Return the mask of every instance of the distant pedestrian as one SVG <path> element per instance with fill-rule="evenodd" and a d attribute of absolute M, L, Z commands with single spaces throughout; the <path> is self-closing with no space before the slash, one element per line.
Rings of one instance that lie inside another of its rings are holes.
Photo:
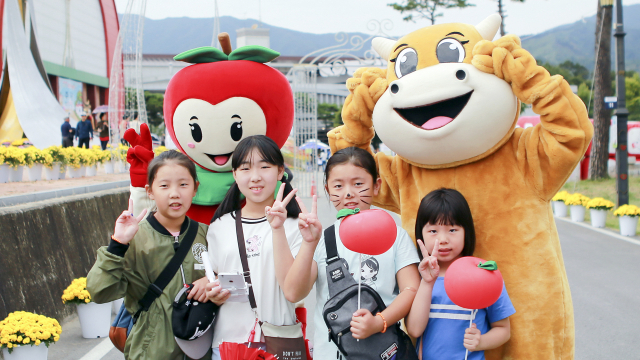
<path fill-rule="evenodd" d="M 100 121 L 96 124 L 96 129 L 99 133 L 99 137 L 101 144 L 101 146 L 102 150 L 106 150 L 107 144 L 109 140 L 109 130 L 108 113 L 102 113 L 102 114 L 98 116 L 98 117 Z"/>
<path fill-rule="evenodd" d="M 81 148 L 84 146 L 88 149 L 90 148 L 90 139 L 93 139 L 93 127 L 90 120 L 87 118 L 87 114 L 83 112 L 80 113 L 82 121 L 78 122 L 76 129 L 76 137 L 78 140 L 78 147 Z"/>
<path fill-rule="evenodd" d="M 68 147 L 73 146 L 73 138 L 75 133 L 75 129 L 70 125 L 70 119 L 67 115 L 64 119 L 64 122 L 61 127 L 62 143 L 62 147 L 64 148 Z"/>

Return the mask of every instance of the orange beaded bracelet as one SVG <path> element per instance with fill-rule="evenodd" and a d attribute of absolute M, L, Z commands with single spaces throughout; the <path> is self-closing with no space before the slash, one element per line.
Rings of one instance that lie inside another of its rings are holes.
<path fill-rule="evenodd" d="M 383 321 L 383 331 L 382 329 L 381 333 L 385 333 L 387 329 L 387 324 L 386 320 L 382 314 L 383 313 L 379 312 L 375 315 L 381 317 Z"/>

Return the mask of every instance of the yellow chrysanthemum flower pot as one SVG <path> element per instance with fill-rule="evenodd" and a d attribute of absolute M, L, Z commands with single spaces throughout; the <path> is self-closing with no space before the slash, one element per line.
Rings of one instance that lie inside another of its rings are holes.
<path fill-rule="evenodd" d="M 626 236 L 635 236 L 637 232 L 638 219 L 640 218 L 640 208 L 634 205 L 621 205 L 613 214 L 619 218 L 620 230 L 621 235 Z"/>
<path fill-rule="evenodd" d="M 83 338 L 102 338 L 108 336 L 111 319 L 111 303 L 99 304 L 92 301 L 91 297 L 86 288 L 86 278 L 82 278 L 74 279 L 61 296 L 63 303 L 68 304 L 77 304 L 77 311 L 81 326 Z"/>
<path fill-rule="evenodd" d="M 46 360 L 48 353 L 48 346 L 58 340 L 62 330 L 57 320 L 44 316 L 22 311 L 18 311 L 10 314 L 4 320 L 0 321 L 0 346 L 5 360 Z"/>

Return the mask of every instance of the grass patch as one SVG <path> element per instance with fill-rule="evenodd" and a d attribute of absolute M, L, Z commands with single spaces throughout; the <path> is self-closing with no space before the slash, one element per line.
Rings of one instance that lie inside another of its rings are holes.
<path fill-rule="evenodd" d="M 571 193 L 580 193 L 590 198 L 601 197 L 611 201 L 615 204 L 617 203 L 616 180 L 614 177 L 609 179 L 598 180 L 571 181 L 566 183 L 561 190 L 565 190 Z M 629 177 L 629 203 L 640 207 L 640 177 Z M 619 225 L 618 218 L 614 216 L 612 211 L 607 212 L 606 227 L 609 228 L 619 230 Z M 585 216 L 585 222 L 590 223 L 590 211 L 587 209 Z"/>

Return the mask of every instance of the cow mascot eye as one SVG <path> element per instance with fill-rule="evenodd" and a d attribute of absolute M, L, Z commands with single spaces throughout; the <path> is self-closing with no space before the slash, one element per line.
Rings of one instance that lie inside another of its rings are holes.
<path fill-rule="evenodd" d="M 464 61 L 465 55 L 465 50 L 462 44 L 458 40 L 451 38 L 447 38 L 442 40 L 438 43 L 436 52 L 439 63 L 459 63 Z"/>
<path fill-rule="evenodd" d="M 395 60 L 395 71 L 396 75 L 399 79 L 406 75 L 416 71 L 417 66 L 418 62 L 418 56 L 416 52 L 413 48 L 404 48 L 399 54 Z"/>
<path fill-rule="evenodd" d="M 240 141 L 243 134 L 242 123 L 241 121 L 239 122 L 234 122 L 231 127 L 230 132 L 231 138 L 235 141 Z"/>
<path fill-rule="evenodd" d="M 199 125 L 194 123 L 192 124 L 190 124 L 191 132 L 193 138 L 197 143 L 201 142 L 202 138 L 202 131 Z"/>

